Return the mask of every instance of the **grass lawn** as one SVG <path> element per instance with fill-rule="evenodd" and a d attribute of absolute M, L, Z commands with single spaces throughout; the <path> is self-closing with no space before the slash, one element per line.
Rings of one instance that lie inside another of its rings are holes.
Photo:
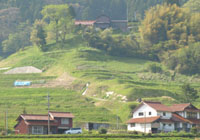
<path fill-rule="evenodd" d="M 131 138 L 47 138 L 45 139 L 54 140 L 195 140 L 195 138 L 187 138 L 171 137 L 167 137 L 165 138 L 133 138 L 135 139 Z M 45 138 L 30 138 L 30 140 L 42 140 Z M 13 138 L 13 139 L 11 138 L 10 140 L 23 140 L 23 138 Z M 198 140 L 197 138 L 196 140 Z"/>

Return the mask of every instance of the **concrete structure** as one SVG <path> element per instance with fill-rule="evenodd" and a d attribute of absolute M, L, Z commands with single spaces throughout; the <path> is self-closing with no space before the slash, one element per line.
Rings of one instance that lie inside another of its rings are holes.
<path fill-rule="evenodd" d="M 19 116 L 16 121 L 18 121 L 18 123 L 14 126 L 16 134 L 47 134 L 48 132 L 48 115 L 39 115 L 27 114 L 23 114 Z M 51 112 L 49 113 L 50 117 L 50 133 L 55 134 L 61 134 L 65 131 L 73 127 L 73 118 L 74 118 L 73 114 L 72 114 L 68 112 Z"/>
<path fill-rule="evenodd" d="M 191 104 L 190 103 L 184 104 L 176 104 L 171 106 L 167 106 L 162 104 L 159 102 L 155 102 L 143 101 L 140 105 L 133 110 L 133 118 L 128 121 L 128 130 L 131 131 L 137 131 L 147 133 L 167 132 L 174 131 L 174 130 L 179 131 L 183 130 L 188 132 L 193 127 L 200 126 L 200 110 L 195 107 Z"/>
<path fill-rule="evenodd" d="M 18 67 L 10 70 L 6 72 L 3 73 L 5 74 L 31 74 L 38 73 L 42 73 L 42 70 L 39 69 L 32 66 L 27 66 L 23 67 Z"/>
<path fill-rule="evenodd" d="M 88 21 L 87 20 L 85 21 L 81 20 L 83 21 L 77 20 L 75 21 L 75 25 L 90 26 L 94 26 L 96 28 L 104 29 L 108 28 L 119 29 L 123 31 L 127 31 L 128 21 L 126 20 L 111 20 L 108 16 L 104 15 L 97 17 L 97 19 L 96 20 Z"/>

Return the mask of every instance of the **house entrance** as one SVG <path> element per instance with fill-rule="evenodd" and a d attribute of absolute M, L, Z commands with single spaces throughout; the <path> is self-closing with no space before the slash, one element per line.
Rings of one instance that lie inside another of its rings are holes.
<path fill-rule="evenodd" d="M 158 128 L 153 128 L 151 129 L 152 133 L 157 133 L 158 132 Z"/>

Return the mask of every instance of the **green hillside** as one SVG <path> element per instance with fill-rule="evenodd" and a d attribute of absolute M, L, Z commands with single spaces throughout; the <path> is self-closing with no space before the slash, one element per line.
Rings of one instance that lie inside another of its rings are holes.
<path fill-rule="evenodd" d="M 39 114 L 43 113 L 47 113 L 47 94 L 50 93 L 51 99 L 51 110 L 60 111 L 70 111 L 76 115 L 75 124 L 79 125 L 83 122 L 102 122 L 111 123 L 115 126 L 117 118 L 119 115 L 121 124 L 125 124 L 129 118 L 131 109 L 137 104 L 136 99 L 141 98 L 144 100 L 150 100 L 161 101 L 166 104 L 178 103 L 182 94 L 180 86 L 187 82 L 197 89 L 200 90 L 199 86 L 200 80 L 197 75 L 190 77 L 177 74 L 174 80 L 171 78 L 172 72 L 160 64 L 163 67 L 164 73 L 154 73 L 148 72 L 149 65 L 156 62 L 131 58 L 124 58 L 111 56 L 102 51 L 87 46 L 85 42 L 78 37 L 75 36 L 68 40 L 66 44 L 61 47 L 59 43 L 54 43 L 49 45 L 50 51 L 46 52 L 42 52 L 36 47 L 29 47 L 14 54 L 5 59 L 0 62 L 0 68 L 9 67 L 13 68 L 21 66 L 34 66 L 43 70 L 43 74 L 10 75 L 3 75 L 4 71 L 0 71 L 0 119 L 0 128 L 4 128 L 4 112 L 8 108 L 9 129 L 12 130 L 16 119 L 24 110 L 28 113 L 35 113 Z M 12 83 L 16 80 L 30 80 L 34 83 L 31 87 L 15 88 Z M 86 95 L 82 95 L 87 83 L 89 83 L 89 87 Z M 199 98 L 194 104 L 200 107 Z M 127 97 L 130 101 L 125 100 Z"/>

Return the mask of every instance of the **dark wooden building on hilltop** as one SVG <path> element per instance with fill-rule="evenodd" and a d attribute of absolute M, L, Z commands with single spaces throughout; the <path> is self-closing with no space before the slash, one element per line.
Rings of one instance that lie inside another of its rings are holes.
<path fill-rule="evenodd" d="M 18 123 L 14 126 L 16 134 L 47 134 L 48 132 L 48 115 L 39 115 L 27 114 L 23 114 L 19 116 L 16 121 L 18 121 Z M 68 112 L 51 112 L 49 113 L 50 117 L 50 133 L 55 134 L 61 134 L 65 131 L 73 127 L 73 118 L 74 118 L 73 114 L 72 114 Z"/>
<path fill-rule="evenodd" d="M 108 28 L 119 29 L 123 31 L 127 31 L 128 23 L 128 21 L 126 20 L 111 20 L 108 16 L 104 15 L 97 17 L 97 19 L 96 20 L 88 21 L 83 21 L 77 20 L 75 21 L 75 25 L 89 26 L 93 26 L 97 28 L 104 29 Z"/>

